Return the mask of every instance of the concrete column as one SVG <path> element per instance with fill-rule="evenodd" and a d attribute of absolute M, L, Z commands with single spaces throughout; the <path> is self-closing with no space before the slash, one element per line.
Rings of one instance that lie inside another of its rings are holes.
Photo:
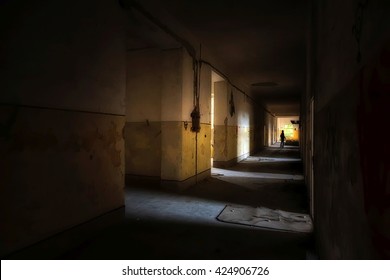
<path fill-rule="evenodd" d="M 167 50 L 163 52 L 162 72 L 161 113 L 161 180 L 181 181 L 184 179 L 183 164 L 183 135 L 184 125 L 182 119 L 183 79 L 183 49 L 175 49 L 171 50 Z M 192 154 L 191 158 L 195 158 Z"/>
<path fill-rule="evenodd" d="M 127 65 L 129 70 L 127 74 L 126 101 L 126 112 L 125 143 L 126 151 L 126 173 L 127 177 L 132 175 L 154 177 L 160 177 L 161 173 L 161 107 L 163 72 L 162 66 L 163 58 L 163 52 L 158 49 L 149 49 L 145 50 L 128 51 L 127 56 Z"/>
<path fill-rule="evenodd" d="M 210 174 L 210 159 L 211 155 L 210 142 L 211 137 L 210 124 L 211 70 L 208 66 L 204 66 L 201 70 L 200 91 L 201 131 L 197 134 L 191 130 L 192 123 L 191 114 L 194 107 L 193 99 L 194 95 L 194 84 L 193 63 L 192 59 L 185 50 L 181 49 L 164 51 L 163 73 L 162 98 L 161 116 L 162 122 L 162 143 L 161 179 L 166 181 L 183 182 L 186 184 L 191 184 L 200 179 Z"/>
<path fill-rule="evenodd" d="M 174 182 L 184 182 L 198 174 L 210 174 L 210 109 L 211 87 L 211 68 L 205 65 L 201 71 L 200 94 L 201 122 L 201 131 L 197 134 L 191 131 L 191 113 L 194 107 L 194 76 L 192 59 L 185 50 L 181 49 L 160 50 L 156 49 L 145 50 L 128 52 L 128 68 L 135 71 L 128 71 L 127 82 L 126 127 L 125 131 L 126 145 L 126 174 L 139 176 L 157 177 L 163 181 Z"/>

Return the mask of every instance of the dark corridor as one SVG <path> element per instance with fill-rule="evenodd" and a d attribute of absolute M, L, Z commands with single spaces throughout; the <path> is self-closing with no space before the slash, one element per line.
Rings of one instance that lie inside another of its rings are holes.
<path fill-rule="evenodd" d="M 0 254 L 1 258 L 107 259 L 111 258 L 270 259 L 390 259 L 390 147 L 387 140 L 388 105 L 390 101 L 390 1 L 386 0 L 243 0 L 239 1 L 217 0 L 39 0 L 0 0 Z M 311 217 L 312 235 L 269 229 L 278 225 L 274 211 L 268 220 L 256 214 L 246 221 L 270 224 L 265 228 L 222 222 L 224 214 L 251 213 L 261 207 L 297 214 L 294 219 Z M 281 129 L 286 133 L 286 148 L 277 147 Z M 299 142 L 299 148 L 287 145 Z"/>

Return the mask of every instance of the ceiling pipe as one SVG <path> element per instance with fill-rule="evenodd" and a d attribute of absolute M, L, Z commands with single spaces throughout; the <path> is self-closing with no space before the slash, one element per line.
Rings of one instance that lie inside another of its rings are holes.
<path fill-rule="evenodd" d="M 244 91 L 234 84 L 231 81 L 228 76 L 214 66 L 214 65 L 207 61 L 203 60 L 200 61 L 200 62 L 208 65 L 216 72 L 221 76 L 225 78 L 231 86 L 235 88 L 236 90 L 240 92 L 245 96 L 251 100 L 252 100 L 253 103 L 260 107 L 265 111 L 274 117 L 276 117 L 276 115 L 271 112 L 263 106 L 259 104 L 250 96 Z"/>
<path fill-rule="evenodd" d="M 120 5 L 125 9 L 128 10 L 134 9 L 141 13 L 142 14 L 149 20 L 154 24 L 173 38 L 185 48 L 189 54 L 193 59 L 196 59 L 196 51 L 194 47 L 186 40 L 183 38 L 179 36 L 166 25 L 160 21 L 157 17 L 154 16 L 149 12 L 140 4 L 137 1 L 133 0 L 119 0 Z"/>
<path fill-rule="evenodd" d="M 134 0 L 118 0 L 120 4 L 123 8 L 127 10 L 134 9 L 141 13 L 149 20 L 173 38 L 185 48 L 188 53 L 193 59 L 195 68 L 199 67 L 203 63 L 209 65 L 215 71 L 226 79 L 230 85 L 243 94 L 248 98 L 256 105 L 260 107 L 272 116 L 275 117 L 275 115 L 263 106 L 259 104 L 250 96 L 244 91 L 234 84 L 231 81 L 225 74 L 209 62 L 201 59 L 198 60 L 196 56 L 196 49 L 192 46 L 190 42 L 183 38 L 178 35 L 166 25 L 157 18 L 150 13 L 140 4 Z M 198 97 L 198 93 L 195 91 L 194 98 Z M 193 81 L 196 83 L 198 81 Z"/>

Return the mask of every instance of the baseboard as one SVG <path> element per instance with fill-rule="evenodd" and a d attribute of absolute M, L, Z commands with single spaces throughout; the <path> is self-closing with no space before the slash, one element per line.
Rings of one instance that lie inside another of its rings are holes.
<path fill-rule="evenodd" d="M 159 186 L 160 184 L 161 178 L 158 176 L 151 176 L 139 175 L 129 174 L 125 174 L 125 185 L 128 186 L 141 186 L 139 185 L 146 186 Z"/>
<path fill-rule="evenodd" d="M 238 157 L 231 159 L 227 161 L 214 161 L 213 163 L 213 167 L 220 168 L 226 168 L 234 166 L 234 165 L 243 160 L 247 158 L 250 154 L 251 153 L 246 153 Z"/>
<path fill-rule="evenodd" d="M 1 259 L 25 260 L 46 259 L 61 259 L 66 258 L 67 253 L 71 252 L 88 240 L 94 234 L 107 228 L 123 223 L 125 216 L 125 206 L 120 207 L 112 210 L 79 224 L 73 226 L 35 243 L 1 257 Z"/>
<path fill-rule="evenodd" d="M 168 190 L 183 190 L 191 186 L 195 185 L 199 182 L 211 176 L 211 169 L 208 169 L 198 174 L 181 181 L 171 180 L 161 180 L 161 178 L 157 176 L 148 176 L 128 174 L 125 175 L 125 182 L 126 186 L 131 187 L 135 187 L 146 186 L 152 188 L 160 188 Z"/>
<path fill-rule="evenodd" d="M 175 190 L 175 191 L 179 190 L 184 190 L 211 176 L 211 169 L 208 169 L 198 174 L 186 179 L 182 181 L 168 180 L 161 180 L 161 187 L 168 190 Z"/>

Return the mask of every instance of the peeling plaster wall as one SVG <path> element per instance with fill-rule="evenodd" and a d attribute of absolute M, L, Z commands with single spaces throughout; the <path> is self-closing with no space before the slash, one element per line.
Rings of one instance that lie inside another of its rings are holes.
<path fill-rule="evenodd" d="M 125 139 L 125 151 L 126 149 L 125 158 L 126 174 L 131 175 L 153 176 L 160 177 L 161 169 L 161 122 L 143 121 L 145 122 L 126 122 L 124 135 Z"/>
<path fill-rule="evenodd" d="M 250 117 L 252 113 L 251 110 L 250 104 L 247 97 L 243 94 L 237 91 L 235 91 L 234 101 L 235 105 L 236 114 L 237 122 L 237 145 L 236 152 L 238 157 L 245 157 L 249 155 L 250 149 L 250 137 L 249 133 L 250 129 Z"/>
<path fill-rule="evenodd" d="M 215 83 L 214 87 L 215 109 L 214 149 L 214 166 L 226 166 L 231 165 L 247 157 L 250 152 L 251 136 L 250 132 L 251 128 L 251 119 L 253 123 L 253 113 L 252 109 L 253 104 L 240 92 L 233 88 L 225 81 L 220 81 Z M 230 113 L 230 107 L 231 97 L 232 93 L 235 112 L 232 117 Z"/>
<path fill-rule="evenodd" d="M 0 178 L 0 255 L 5 255 L 119 207 L 123 206 L 124 144 L 122 133 L 124 125 L 125 73 L 124 18 L 118 3 L 111 1 L 61 1 L 34 1 L 7 1 L 1 4 L 0 15 L 1 27 L 1 48 L 0 79 L 2 87 L 0 98 L 0 166 L 2 172 Z"/>
<path fill-rule="evenodd" d="M 228 83 L 225 81 L 214 82 L 214 145 L 214 162 L 222 162 L 227 161 L 228 151 L 228 104 L 227 97 Z"/>
<path fill-rule="evenodd" d="M 182 133 L 183 127 L 182 122 L 176 121 L 178 122 L 162 122 L 162 147 L 161 178 L 162 180 L 179 181 L 183 181 L 183 163 L 182 158 L 183 138 Z M 186 159 L 189 160 L 188 156 Z"/>
<path fill-rule="evenodd" d="M 314 171 L 315 205 L 315 225 L 318 250 L 321 258 L 344 259 L 390 258 L 390 229 L 388 221 L 390 220 L 389 179 L 389 146 L 385 138 L 379 136 L 385 129 L 386 125 L 383 121 L 388 118 L 390 67 L 390 23 L 388 19 L 390 5 L 389 1 L 369 1 L 362 11 L 358 9 L 359 1 L 350 0 L 341 2 L 337 1 L 321 1 L 315 5 L 314 13 L 317 17 L 316 26 L 317 35 L 314 39 L 315 90 Z M 352 31 L 354 25 L 361 26 L 360 47 Z M 361 51 L 361 63 L 357 61 L 359 47 Z M 362 22 L 355 16 L 363 12 Z"/>
<path fill-rule="evenodd" d="M 0 140 L 0 167 L 3 173 L 0 177 L 1 193 L 1 254 L 7 253 L 40 240 L 51 235 L 119 207 L 123 205 L 124 143 L 122 136 L 122 129 L 124 125 L 124 119 L 120 116 L 109 116 L 102 114 L 77 113 L 48 109 L 46 110 L 14 106 L 0 106 L 0 115 L 2 120 L 6 120 L 15 114 L 15 118 L 5 135 Z"/>

